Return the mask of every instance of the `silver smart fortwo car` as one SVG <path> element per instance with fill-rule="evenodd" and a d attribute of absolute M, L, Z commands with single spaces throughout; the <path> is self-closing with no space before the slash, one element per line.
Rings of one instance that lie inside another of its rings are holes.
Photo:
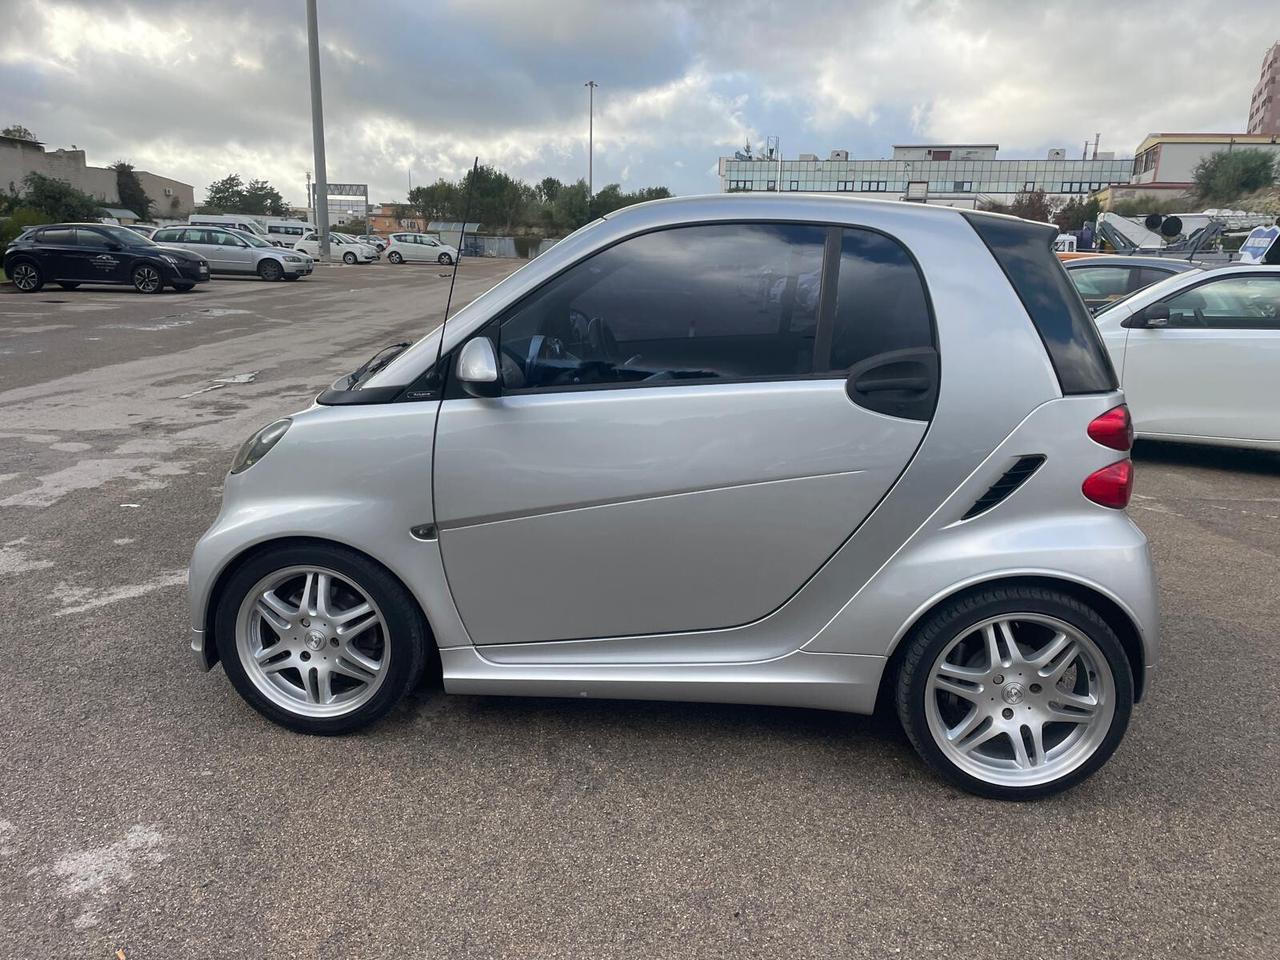
<path fill-rule="evenodd" d="M 450 693 L 727 701 L 871 712 L 880 702 L 895 709 L 923 760 L 956 785 L 991 797 L 1048 795 L 1087 778 L 1115 751 L 1156 664 L 1157 601 L 1147 542 L 1125 514 L 1131 483 L 1129 415 L 1091 318 L 1052 251 L 1053 227 L 997 215 L 836 197 L 731 195 L 658 201 L 628 208 L 586 226 L 458 312 L 444 328 L 339 380 L 308 409 L 264 427 L 244 444 L 226 481 L 222 512 L 196 547 L 189 576 L 194 650 L 205 670 L 220 660 L 237 691 L 264 716 L 300 732 L 349 732 L 385 714 L 435 662 Z"/>

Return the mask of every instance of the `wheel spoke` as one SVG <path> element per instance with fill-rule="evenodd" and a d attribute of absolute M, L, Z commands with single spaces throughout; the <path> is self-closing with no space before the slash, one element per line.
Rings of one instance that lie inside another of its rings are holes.
<path fill-rule="evenodd" d="M 1055 691 L 1054 698 L 1048 706 L 1048 711 L 1054 720 L 1080 723 L 1084 723 L 1092 720 L 1099 704 L 1097 698 L 1092 695 L 1082 695 L 1061 691 Z"/>
<path fill-rule="evenodd" d="M 1045 761 L 1045 751 L 1043 733 L 1043 723 L 1036 722 L 1022 725 L 1022 729 L 1029 735 L 1031 742 L 1031 748 L 1029 752 L 1030 766 L 1041 766 Z"/>
<path fill-rule="evenodd" d="M 1034 765 L 1029 753 L 1020 729 L 1007 733 L 1013 748 L 1014 762 L 1019 769 L 1028 769 Z"/>
<path fill-rule="evenodd" d="M 954 745 L 957 750 L 966 754 L 971 753 L 978 747 L 1003 734 L 1003 729 L 994 723 L 974 734 L 971 734 L 966 740 L 957 741 Z"/>
<path fill-rule="evenodd" d="M 315 581 L 315 610 L 317 615 L 327 620 L 332 616 L 329 605 L 331 582 L 329 575 L 324 573 L 317 573 Z"/>
<path fill-rule="evenodd" d="M 933 682 L 936 689 L 945 692 L 950 693 L 967 700 L 976 702 L 978 698 L 982 693 L 984 688 L 979 684 L 966 683 L 946 676 L 935 676 Z"/>
<path fill-rule="evenodd" d="M 303 591 L 298 603 L 299 612 L 314 616 L 316 612 L 315 607 L 316 585 L 316 573 L 308 572 L 305 576 Z"/>
<path fill-rule="evenodd" d="M 316 678 L 318 697 L 318 703 L 325 704 L 332 702 L 333 698 L 332 687 L 332 673 L 329 668 L 322 666 L 316 668 Z"/>
<path fill-rule="evenodd" d="M 268 663 L 262 665 L 262 669 L 265 674 L 270 675 L 278 673 L 284 670 L 299 666 L 291 654 L 279 660 Z"/>
<path fill-rule="evenodd" d="M 354 619 L 364 616 L 372 611 L 372 607 L 367 603 L 361 603 L 356 606 L 342 611 L 332 612 L 330 618 L 336 625 L 341 626 L 348 623 Z"/>
<path fill-rule="evenodd" d="M 949 741 L 953 743 L 960 743 L 975 732 L 987 718 L 986 714 L 975 704 L 966 717 L 953 727 L 948 728 L 946 734 Z"/>
<path fill-rule="evenodd" d="M 1051 642 L 1050 647 L 1035 661 L 1040 676 L 1050 684 L 1056 684 L 1079 655 L 1080 649 L 1076 641 L 1060 633 Z"/>
<path fill-rule="evenodd" d="M 360 663 L 349 656 L 345 655 L 334 661 L 332 667 L 333 672 L 364 683 L 371 683 L 376 677 L 378 668 L 375 664 L 374 669 L 366 670 Z"/>
<path fill-rule="evenodd" d="M 366 617 L 353 623 L 343 625 L 338 628 L 337 633 L 342 640 L 348 641 L 358 635 L 381 622 L 379 617 L 376 613 L 372 613 Z"/>
<path fill-rule="evenodd" d="M 375 659 L 357 648 L 352 643 L 348 643 L 343 646 L 340 656 L 370 674 L 376 674 L 382 667 L 381 659 Z"/>

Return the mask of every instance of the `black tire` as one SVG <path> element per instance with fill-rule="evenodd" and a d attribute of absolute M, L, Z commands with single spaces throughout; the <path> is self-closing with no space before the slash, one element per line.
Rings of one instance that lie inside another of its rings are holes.
<path fill-rule="evenodd" d="M 59 282 L 59 286 L 63 289 L 69 291 L 75 290 L 80 286 L 80 282 Z"/>
<path fill-rule="evenodd" d="M 269 258 L 263 260 L 259 263 L 257 272 L 261 279 L 266 281 L 273 282 L 280 280 L 284 274 L 283 266 L 277 261 Z"/>
<path fill-rule="evenodd" d="M 233 574 L 221 594 L 215 612 L 214 637 L 225 673 L 239 694 L 260 714 L 280 725 L 304 734 L 339 735 L 368 726 L 387 714 L 422 677 L 431 639 L 419 607 L 406 588 L 381 565 L 353 551 L 330 543 L 272 547 L 253 557 Z M 384 616 L 391 655 L 387 676 L 372 698 L 350 713 L 330 718 L 315 718 L 297 715 L 272 702 L 256 688 L 241 664 L 235 637 L 236 620 L 245 595 L 263 578 L 286 567 L 307 565 L 327 567 L 358 584 L 372 599 Z"/>
<path fill-rule="evenodd" d="M 194 283 L 186 282 L 176 282 L 171 285 L 175 291 L 183 293 L 189 292 L 194 289 L 195 285 Z"/>
<path fill-rule="evenodd" d="M 441 253 L 438 257 L 438 262 L 443 265 L 451 265 L 454 259 L 447 253 Z"/>
<path fill-rule="evenodd" d="M 21 293 L 36 293 L 44 286 L 44 279 L 41 269 L 35 261 L 27 259 L 16 259 L 9 265 L 8 272 L 14 284 Z"/>
<path fill-rule="evenodd" d="M 388 254 L 388 262 L 395 264 L 401 264 L 403 261 L 403 256 L 397 251 L 393 251 Z"/>
<path fill-rule="evenodd" d="M 944 779 L 970 793 L 999 800 L 1030 800 L 1056 794 L 1074 787 L 1097 771 L 1111 757 L 1125 734 L 1132 710 L 1134 697 L 1133 669 L 1115 632 L 1095 609 L 1067 593 L 1038 586 L 995 586 L 946 602 L 917 625 L 903 643 L 907 645 L 896 679 L 896 704 L 898 716 L 910 741 L 927 765 Z M 925 711 L 927 682 L 935 661 L 952 640 L 973 626 L 1000 614 L 1039 614 L 1060 620 L 1080 631 L 1099 648 L 1113 676 L 1116 705 L 1109 729 L 1091 755 L 1073 770 L 1049 782 L 1028 786 L 1011 786 L 987 782 L 959 768 L 940 750 L 929 727 Z"/>
<path fill-rule="evenodd" d="M 343 261 L 348 265 L 357 263 L 358 257 L 354 252 L 348 251 L 343 254 Z"/>
<path fill-rule="evenodd" d="M 163 289 L 164 285 L 163 276 L 159 268 L 153 264 L 144 262 L 135 266 L 131 272 L 131 280 L 136 291 L 143 294 L 159 294 Z"/>

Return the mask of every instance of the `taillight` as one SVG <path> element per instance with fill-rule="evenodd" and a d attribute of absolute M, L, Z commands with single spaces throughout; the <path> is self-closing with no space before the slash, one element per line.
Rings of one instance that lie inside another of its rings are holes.
<path fill-rule="evenodd" d="M 1085 479 L 1082 485 L 1082 494 L 1091 501 L 1106 507 L 1123 510 L 1129 503 L 1133 485 L 1133 470 L 1131 462 L 1127 459 L 1109 465 L 1094 472 Z"/>
<path fill-rule="evenodd" d="M 1102 445 L 1120 451 L 1129 451 L 1133 446 L 1133 429 L 1127 406 L 1122 403 L 1100 415 L 1090 422 L 1087 429 L 1088 437 Z"/>

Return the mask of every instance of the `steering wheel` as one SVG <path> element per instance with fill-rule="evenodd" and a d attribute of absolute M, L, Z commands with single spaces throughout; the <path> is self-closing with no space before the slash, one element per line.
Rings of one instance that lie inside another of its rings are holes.
<path fill-rule="evenodd" d="M 539 334 L 531 338 L 524 366 L 526 382 L 534 383 L 534 374 L 540 364 L 546 361 L 564 359 L 567 355 L 562 339 Z"/>
<path fill-rule="evenodd" d="M 1193 313 L 1197 326 L 1202 327 L 1209 327 L 1208 323 L 1202 310 L 1198 307 L 1193 309 Z"/>

